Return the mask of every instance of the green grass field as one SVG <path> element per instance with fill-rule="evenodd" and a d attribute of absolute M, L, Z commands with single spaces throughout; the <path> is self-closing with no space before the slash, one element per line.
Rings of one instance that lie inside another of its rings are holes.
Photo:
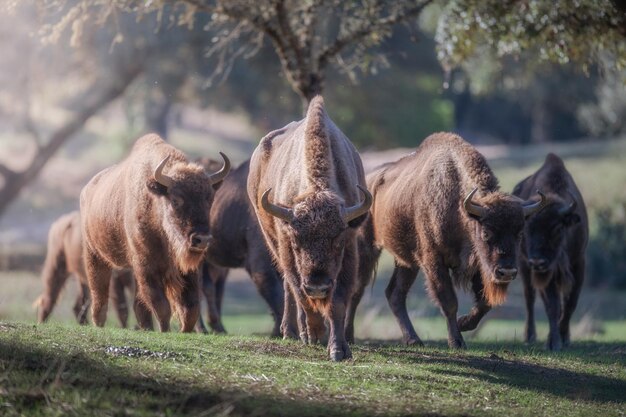
<path fill-rule="evenodd" d="M 74 415 L 107 416 L 251 415 L 312 416 L 335 415 L 439 415 L 618 416 L 626 414 L 626 346 L 625 342 L 577 342 L 573 348 L 559 354 L 546 353 L 540 346 L 525 346 L 519 343 L 472 342 L 468 351 L 450 352 L 442 343 L 430 343 L 428 348 L 416 348 L 372 341 L 361 342 L 353 347 L 354 360 L 341 363 L 330 363 L 322 346 L 306 346 L 294 341 L 271 340 L 265 337 L 140 332 L 110 328 L 102 329 L 52 324 L 40 326 L 17 322 L 0 322 L 0 414 L 4 416 L 70 416 Z"/>

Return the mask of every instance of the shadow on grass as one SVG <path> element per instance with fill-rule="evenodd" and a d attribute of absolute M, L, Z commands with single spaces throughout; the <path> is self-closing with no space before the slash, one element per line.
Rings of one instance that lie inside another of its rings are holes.
<path fill-rule="evenodd" d="M 211 378 L 211 388 L 201 381 L 196 385 L 169 375 L 154 377 L 133 373 L 131 369 L 114 364 L 97 356 L 91 357 L 82 352 L 74 353 L 36 348 L 26 344 L 0 340 L 0 405 L 6 407 L 6 402 L 19 415 L 24 412 L 33 412 L 38 415 L 46 408 L 50 414 L 63 410 L 78 415 L 127 415 L 130 409 L 133 415 L 153 415 L 156 411 L 161 415 L 276 415 L 313 416 L 337 414 L 337 409 L 331 404 L 318 403 L 313 400 L 300 401 L 231 388 L 232 384 L 220 383 Z M 341 410 L 342 414 L 360 414 L 365 411 L 349 405 Z M 67 398 L 79 398 L 74 407 L 69 404 Z"/>
<path fill-rule="evenodd" d="M 538 346 L 527 346 L 517 343 L 500 344 L 486 343 L 473 344 L 482 351 L 490 354 L 486 357 L 472 355 L 472 348 L 465 352 L 449 352 L 445 343 L 428 344 L 443 351 L 423 350 L 411 347 L 398 347 L 390 350 L 388 343 L 369 342 L 368 346 L 385 358 L 404 363 L 426 366 L 431 364 L 446 365 L 428 368 L 433 373 L 479 380 L 493 384 L 499 384 L 571 399 L 601 402 L 626 403 L 626 381 L 606 375 L 595 375 L 585 371 L 585 366 L 597 363 L 606 365 L 614 363 L 618 366 L 623 366 L 626 361 L 626 346 L 622 343 L 607 343 L 583 342 L 572 348 L 560 353 L 547 352 Z M 559 357 L 573 359 L 580 362 L 580 372 L 558 367 L 558 362 L 552 367 L 530 363 L 523 359 L 516 359 L 521 354 L 544 358 L 553 358 L 557 361 Z"/>

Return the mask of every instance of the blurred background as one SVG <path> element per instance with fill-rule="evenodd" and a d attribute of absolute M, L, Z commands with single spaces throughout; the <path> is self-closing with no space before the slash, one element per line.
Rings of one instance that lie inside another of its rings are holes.
<path fill-rule="evenodd" d="M 235 165 L 247 159 L 265 133 L 300 118 L 309 99 L 322 92 L 330 116 L 360 150 L 366 170 L 410 152 L 433 131 L 455 131 L 485 154 L 506 192 L 538 168 L 549 151 L 562 157 L 582 192 L 589 212 L 590 226 L 586 283 L 574 321 L 573 338 L 626 340 L 626 21 L 624 5 L 616 1 L 478 1 L 286 0 L 234 1 L 26 0 L 8 0 L 0 5 L 0 312 L 0 319 L 35 321 L 34 302 L 43 288 L 39 278 L 49 225 L 62 214 L 77 208 L 80 189 L 96 172 L 124 158 L 137 137 L 155 131 L 192 157 L 217 157 L 218 150 L 227 153 Z M 271 330 L 271 318 L 244 270 L 232 270 L 226 288 L 225 325 L 230 333 L 265 333 Z M 359 309 L 357 338 L 393 339 L 401 336 L 383 296 L 393 261 L 385 254 L 379 265 L 377 278 Z M 522 340 L 524 312 L 521 282 L 515 282 L 507 304 L 492 311 L 472 337 Z M 446 338 L 445 325 L 418 278 L 410 297 L 411 314 L 422 339 Z M 76 282 L 70 280 L 52 319 L 71 322 Z M 460 290 L 462 312 L 469 308 L 470 298 Z M 537 317 L 546 320 L 542 303 L 537 301 Z M 547 325 L 540 322 L 539 340 L 545 340 Z"/>

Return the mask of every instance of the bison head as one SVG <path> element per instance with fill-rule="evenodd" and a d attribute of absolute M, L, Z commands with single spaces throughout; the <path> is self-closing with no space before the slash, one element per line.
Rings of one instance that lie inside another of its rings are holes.
<path fill-rule="evenodd" d="M 209 243 L 209 219 L 208 215 L 214 198 L 214 188 L 223 180 L 230 170 L 230 163 L 226 155 L 220 153 L 224 161 L 222 168 L 214 174 L 207 175 L 203 167 L 198 164 L 180 161 L 173 164 L 169 169 L 167 176 L 163 171 L 169 160 L 169 156 L 162 160 L 155 170 L 153 176 L 148 182 L 148 189 L 159 198 L 163 205 L 160 211 L 162 215 L 161 224 L 166 235 L 170 246 L 174 251 L 179 267 L 184 273 L 196 269 L 203 257 Z"/>
<path fill-rule="evenodd" d="M 570 201 L 566 201 L 554 194 L 550 194 L 547 198 L 548 202 L 544 208 L 527 219 L 524 230 L 523 243 L 524 252 L 527 257 L 528 264 L 535 276 L 549 276 L 555 265 L 563 248 L 563 241 L 568 229 L 579 223 L 582 218 L 576 213 L 577 201 L 570 193 Z"/>
<path fill-rule="evenodd" d="M 476 255 L 478 259 L 487 300 L 493 305 L 501 304 L 505 299 L 507 286 L 517 275 L 517 253 L 525 219 L 543 206 L 544 202 L 543 194 L 540 201 L 523 201 L 515 197 L 498 192 L 490 193 L 479 200 L 473 200 L 477 187 L 467 195 L 464 201 L 464 207 L 469 216 L 475 221 L 472 239 Z"/>
<path fill-rule="evenodd" d="M 350 229 L 354 230 L 364 218 L 372 202 L 372 196 L 366 189 L 357 185 L 365 197 L 364 201 L 353 206 L 346 208 L 342 199 L 332 192 L 324 191 L 312 192 L 300 197 L 292 208 L 280 207 L 269 202 L 269 188 L 263 195 L 261 200 L 263 209 L 270 214 L 284 221 L 284 231 L 287 236 L 289 249 L 292 253 L 297 272 L 300 277 L 301 290 L 309 297 L 313 299 L 325 299 L 332 293 L 337 277 L 342 265 L 344 250 L 349 241 Z"/>

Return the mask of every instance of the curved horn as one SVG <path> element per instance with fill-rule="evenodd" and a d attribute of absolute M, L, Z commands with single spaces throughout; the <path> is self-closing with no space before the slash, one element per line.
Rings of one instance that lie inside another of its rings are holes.
<path fill-rule="evenodd" d="M 163 169 L 167 163 L 170 157 L 170 154 L 161 161 L 157 167 L 154 172 L 154 179 L 160 184 L 168 188 L 172 185 L 173 181 L 172 178 L 162 173 Z"/>
<path fill-rule="evenodd" d="M 547 198 L 538 188 L 537 193 L 541 198 L 539 202 L 535 202 L 531 200 L 522 203 L 523 212 L 525 217 L 527 217 L 537 212 L 543 208 L 547 202 Z"/>
<path fill-rule="evenodd" d="M 343 218 L 346 223 L 368 212 L 373 202 L 373 198 L 370 192 L 365 188 L 357 184 L 357 188 L 362 192 L 365 198 L 362 202 L 350 207 L 345 208 L 343 212 Z"/>
<path fill-rule="evenodd" d="M 475 187 L 466 197 L 463 204 L 466 211 L 470 214 L 480 218 L 484 216 L 486 212 L 485 208 L 472 202 L 472 198 L 477 191 L 479 187 Z"/>
<path fill-rule="evenodd" d="M 292 209 L 281 207 L 273 204 L 269 202 L 269 194 L 272 188 L 268 188 L 263 194 L 261 198 L 261 204 L 264 210 L 273 216 L 289 222 L 293 220 L 294 216 Z"/>
<path fill-rule="evenodd" d="M 577 206 L 577 201 L 573 194 L 568 190 L 567 191 L 568 195 L 570 196 L 571 202 L 567 207 L 563 207 L 559 210 L 559 214 L 563 216 L 570 214 L 574 212 Z"/>
<path fill-rule="evenodd" d="M 222 181 L 230 171 L 231 166 L 229 158 L 223 153 L 219 152 L 223 159 L 224 163 L 221 169 L 214 173 L 209 175 L 209 180 L 212 185 L 216 184 Z"/>

